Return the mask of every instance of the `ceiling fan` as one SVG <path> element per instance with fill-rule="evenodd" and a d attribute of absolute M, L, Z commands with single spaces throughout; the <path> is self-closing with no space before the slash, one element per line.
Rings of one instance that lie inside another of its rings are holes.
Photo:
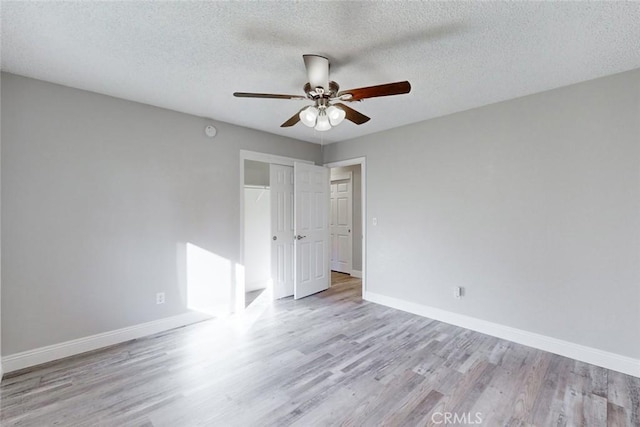
<path fill-rule="evenodd" d="M 345 118 L 358 125 L 365 123 L 371 119 L 341 102 L 348 102 L 361 101 L 368 98 L 388 96 L 409 93 L 411 89 L 409 81 L 404 81 L 340 91 L 337 83 L 329 80 L 329 59 L 319 55 L 303 55 L 305 65 L 309 81 L 303 87 L 306 96 L 277 94 L 234 92 L 234 96 L 244 98 L 267 98 L 274 99 L 307 100 L 313 101 L 313 105 L 306 106 L 284 123 L 280 127 L 290 127 L 301 121 L 307 126 L 314 128 L 319 131 L 326 131 L 342 122 Z"/>

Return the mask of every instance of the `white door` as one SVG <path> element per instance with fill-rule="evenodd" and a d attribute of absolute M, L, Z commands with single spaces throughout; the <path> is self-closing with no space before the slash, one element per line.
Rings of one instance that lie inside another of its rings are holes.
<path fill-rule="evenodd" d="M 271 227 L 271 272 L 273 283 L 274 298 L 283 298 L 294 294 L 294 202 L 294 167 L 270 164 Z"/>
<path fill-rule="evenodd" d="M 296 162 L 294 166 L 295 226 L 296 241 L 295 246 L 295 260 L 296 268 L 295 273 L 294 298 L 297 299 L 328 289 L 330 283 L 329 276 L 329 168 Z"/>
<path fill-rule="evenodd" d="M 351 178 L 335 180 L 331 180 L 331 201 L 330 222 L 331 244 L 331 270 L 344 273 L 351 274 L 352 264 L 352 194 Z"/>

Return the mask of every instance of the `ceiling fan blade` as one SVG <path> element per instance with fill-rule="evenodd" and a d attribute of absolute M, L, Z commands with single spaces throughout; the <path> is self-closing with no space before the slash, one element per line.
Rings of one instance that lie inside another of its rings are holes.
<path fill-rule="evenodd" d="M 387 96 L 403 94 L 409 93 L 411 89 L 411 84 L 407 81 L 401 81 L 403 82 L 398 82 L 366 87 L 340 91 L 337 96 L 344 101 L 356 101 L 368 98 Z M 343 97 L 343 95 L 350 95 L 351 97 Z"/>
<path fill-rule="evenodd" d="M 256 98 L 279 99 L 302 100 L 306 100 L 307 98 L 303 96 L 297 95 L 272 94 L 260 93 L 252 93 L 238 92 L 234 92 L 234 97 L 249 98 Z"/>
<path fill-rule="evenodd" d="M 299 113 L 303 110 L 308 107 L 304 107 L 300 110 L 294 115 L 289 119 L 279 126 L 282 127 L 289 127 L 293 126 L 299 122 L 300 120 Z"/>
<path fill-rule="evenodd" d="M 349 120 L 358 125 L 360 125 L 369 121 L 371 118 L 341 103 L 332 104 L 342 109 L 346 112 L 345 119 Z"/>
<path fill-rule="evenodd" d="M 328 58 L 317 55 L 308 55 L 303 55 L 303 57 L 308 77 L 308 81 L 312 89 L 320 87 L 328 91 L 329 85 L 329 62 Z"/>

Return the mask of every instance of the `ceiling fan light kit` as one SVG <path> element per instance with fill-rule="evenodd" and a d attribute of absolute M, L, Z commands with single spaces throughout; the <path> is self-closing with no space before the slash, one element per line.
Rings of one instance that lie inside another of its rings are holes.
<path fill-rule="evenodd" d="M 332 126 L 336 126 L 340 124 L 344 119 L 346 116 L 346 112 L 342 109 L 338 107 L 332 105 L 332 106 L 328 107 L 326 111 L 327 115 Z"/>
<path fill-rule="evenodd" d="M 312 127 L 316 126 L 316 121 L 319 114 L 319 110 L 313 106 L 308 106 L 303 109 L 299 114 L 300 119 L 305 126 Z"/>
<path fill-rule="evenodd" d="M 304 85 L 306 96 L 258 93 L 235 92 L 234 97 L 300 100 L 311 100 L 315 104 L 305 107 L 281 125 L 281 127 L 290 127 L 301 121 L 306 126 L 319 131 L 326 131 L 340 124 L 345 118 L 357 125 L 365 124 L 370 118 L 347 106 L 337 101 L 348 102 L 354 102 L 369 98 L 395 95 L 409 93 L 411 89 L 410 83 L 405 81 L 340 91 L 337 83 L 329 80 L 329 60 L 325 57 L 318 55 L 303 55 L 305 65 L 309 82 Z"/>
<path fill-rule="evenodd" d="M 305 107 L 299 114 L 300 121 L 306 126 L 314 129 L 318 131 L 326 131 L 340 124 L 346 116 L 346 112 L 340 108 L 332 105 L 328 107 L 321 106 L 318 108 L 311 106 Z"/>
<path fill-rule="evenodd" d="M 320 111 L 320 113 L 318 116 L 317 122 L 314 128 L 315 130 L 320 131 L 326 131 L 330 129 L 331 129 L 331 125 L 325 111 Z"/>

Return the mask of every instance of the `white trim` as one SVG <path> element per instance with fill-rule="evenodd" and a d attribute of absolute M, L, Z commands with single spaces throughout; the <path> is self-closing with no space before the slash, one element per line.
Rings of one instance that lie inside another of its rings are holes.
<path fill-rule="evenodd" d="M 323 166 L 331 168 L 359 165 L 361 166 L 361 189 L 362 239 L 362 270 L 361 274 L 362 282 L 362 296 L 366 295 L 366 280 L 367 264 L 366 260 L 367 242 L 367 223 L 366 182 L 367 182 L 366 175 L 366 157 L 360 157 L 327 163 Z"/>
<path fill-rule="evenodd" d="M 358 278 L 362 278 L 362 271 L 358 270 L 353 270 L 352 268 L 351 272 L 351 276 Z"/>
<path fill-rule="evenodd" d="M 334 168 L 351 166 L 359 164 L 364 164 L 366 157 L 358 157 L 356 158 L 355 158 L 343 160 L 327 163 L 323 166 L 330 168 Z"/>
<path fill-rule="evenodd" d="M 352 172 L 350 171 L 346 173 L 339 173 L 330 176 L 330 180 L 332 183 L 336 181 L 349 180 L 353 179 L 352 178 Z"/>
<path fill-rule="evenodd" d="M 367 291 L 364 295 L 365 300 L 418 315 L 486 334 L 556 354 L 634 376 L 640 378 L 640 360 L 590 347 L 539 334 L 522 330 L 499 324 L 444 310 Z"/>
<path fill-rule="evenodd" d="M 242 161 L 242 166 L 244 166 L 244 160 L 250 160 L 262 162 L 266 163 L 277 164 L 288 166 L 293 166 L 295 162 L 311 164 L 315 163 L 312 161 L 299 159 L 276 155 L 265 153 L 257 152 L 246 150 L 240 150 L 240 158 Z"/>
<path fill-rule="evenodd" d="M 7 372 L 10 372 L 45 363 L 67 357 L 113 345 L 187 325 L 210 319 L 211 316 L 203 313 L 191 311 L 186 313 L 120 329 L 60 343 L 2 357 L 2 363 Z"/>

